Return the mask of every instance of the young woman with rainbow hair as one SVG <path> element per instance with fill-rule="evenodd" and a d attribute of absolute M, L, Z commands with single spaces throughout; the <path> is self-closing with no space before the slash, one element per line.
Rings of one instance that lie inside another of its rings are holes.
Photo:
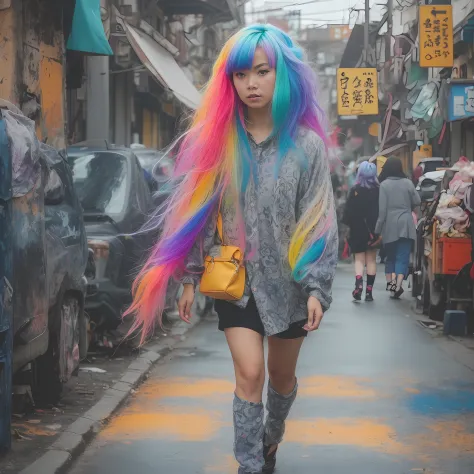
<path fill-rule="evenodd" d="M 215 228 L 218 214 L 222 215 L 224 244 L 239 246 L 245 253 L 246 284 L 243 298 L 233 302 L 216 300 L 215 307 L 219 317 L 219 329 L 224 331 L 233 358 L 236 380 L 234 404 L 235 455 L 239 465 L 239 474 L 274 472 L 278 444 L 282 441 L 285 422 L 297 392 L 296 365 L 302 343 L 307 333 L 317 329 L 331 302 L 331 288 L 337 261 L 337 230 L 327 155 L 324 116 L 318 104 L 315 75 L 304 59 L 303 51 L 288 35 L 272 25 L 254 25 L 242 29 L 225 44 L 214 66 L 211 78 L 189 129 L 180 140 L 173 180 L 175 189 L 165 207 L 159 210 L 150 222 L 149 227 L 163 226 L 164 231 L 134 283 L 134 302 L 126 313 L 136 315 L 133 330 L 142 329 L 142 341 L 160 320 L 169 282 L 178 278 L 185 286 L 178 305 L 181 318 L 188 323 L 195 290 L 203 270 L 203 257 L 221 243 Z M 263 390 L 265 379 L 264 336 L 268 337 L 268 416 L 264 424 Z"/>

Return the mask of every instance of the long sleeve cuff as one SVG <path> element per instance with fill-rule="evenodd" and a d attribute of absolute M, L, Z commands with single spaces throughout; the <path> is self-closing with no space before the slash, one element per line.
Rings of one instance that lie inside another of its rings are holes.
<path fill-rule="evenodd" d="M 194 288 L 196 288 L 197 284 L 198 283 L 196 278 L 194 278 L 191 276 L 188 275 L 181 278 L 181 283 L 184 285 L 189 284 L 193 284 Z"/>
<path fill-rule="evenodd" d="M 330 305 L 332 302 L 332 297 L 327 295 L 319 289 L 313 288 L 315 289 L 310 289 L 309 294 L 309 296 L 312 296 L 316 298 L 320 303 L 324 312 L 325 312 L 329 309 Z"/>

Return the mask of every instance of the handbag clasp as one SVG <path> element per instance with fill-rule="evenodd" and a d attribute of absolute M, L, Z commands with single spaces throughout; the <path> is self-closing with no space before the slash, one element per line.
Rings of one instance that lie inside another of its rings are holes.
<path fill-rule="evenodd" d="M 206 271 L 207 273 L 211 273 L 213 270 L 215 265 L 215 261 L 213 257 L 211 257 L 209 265 L 206 267 Z"/>

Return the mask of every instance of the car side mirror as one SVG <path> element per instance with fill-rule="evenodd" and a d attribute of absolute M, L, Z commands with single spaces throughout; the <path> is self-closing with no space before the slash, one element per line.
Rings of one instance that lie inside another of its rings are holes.
<path fill-rule="evenodd" d="M 64 201 L 65 197 L 65 189 L 60 177 L 54 169 L 50 169 L 48 178 L 47 183 L 44 190 L 45 202 L 46 205 L 56 205 L 60 204 Z"/>

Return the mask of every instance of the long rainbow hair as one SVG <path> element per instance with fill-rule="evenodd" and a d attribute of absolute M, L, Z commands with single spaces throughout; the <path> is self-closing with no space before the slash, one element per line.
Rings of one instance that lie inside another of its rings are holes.
<path fill-rule="evenodd" d="M 133 286 L 134 301 L 125 314 L 135 314 L 135 320 L 131 331 L 141 330 L 141 343 L 152 330 L 156 322 L 160 324 L 169 282 L 183 275 L 186 259 L 195 243 L 201 241 L 204 228 L 222 200 L 235 206 L 237 218 L 242 219 L 241 198 L 254 171 L 254 166 L 245 124 L 245 107 L 239 98 L 233 84 L 233 73 L 251 68 L 256 48 L 263 48 L 271 65 L 276 71 L 276 81 L 271 111 L 274 127 L 272 134 L 278 139 L 279 162 L 275 171 L 277 176 L 280 164 L 289 150 L 293 149 L 299 126 L 314 130 L 327 144 L 324 116 L 318 104 L 315 75 L 304 59 L 302 49 L 286 34 L 274 26 L 265 24 L 245 27 L 228 40 L 215 63 L 211 77 L 188 131 L 180 137 L 173 179 L 174 189 L 165 206 L 152 217 L 146 228 L 162 228 L 162 234 L 136 279 Z M 327 211 L 330 187 L 323 186 L 314 198 L 314 205 L 300 218 L 290 244 L 289 261 L 296 281 L 300 281 L 318 260 L 324 251 L 330 216 Z M 240 247 L 245 249 L 245 235 L 240 235 Z M 242 233 L 245 226 L 239 225 Z"/>

